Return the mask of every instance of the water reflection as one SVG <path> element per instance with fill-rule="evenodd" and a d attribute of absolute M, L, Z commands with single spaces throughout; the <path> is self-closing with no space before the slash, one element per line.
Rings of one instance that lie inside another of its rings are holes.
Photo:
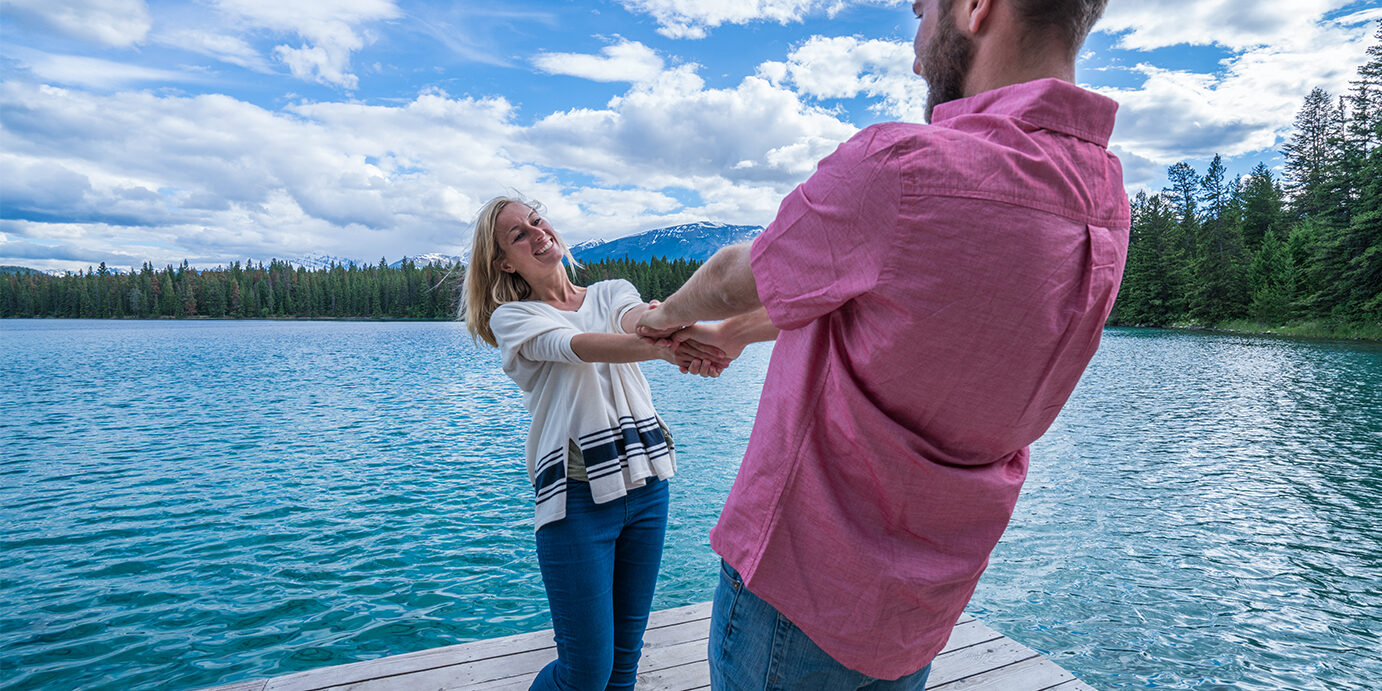
<path fill-rule="evenodd" d="M 1382 394 L 1366 381 L 1382 382 L 1382 348 L 1203 334 L 1112 330 L 1069 406 L 1048 435 L 1034 446 L 1032 473 L 1017 514 L 975 598 L 986 619 L 1018 638 L 1048 650 L 1078 671 L 1085 660 L 1104 659 L 1099 676 L 1083 675 L 1096 686 L 1228 685 L 1237 688 L 1341 688 L 1381 677 L 1377 655 L 1350 651 L 1375 649 L 1378 620 L 1382 575 L 1377 556 L 1382 445 L 1358 442 L 1377 438 L 1382 427 Z"/>
<path fill-rule="evenodd" d="M 522 448 L 526 420 L 517 389 L 500 374 L 496 352 L 474 347 L 460 324 L 0 321 L 0 517 L 11 530 L 0 538 L 0 648 L 8 688 L 185 688 L 334 664 L 546 627 L 546 606 L 533 552 Z M 1042 651 L 1096 687 L 1364 688 L 1382 676 L 1377 648 L 1382 616 L 1382 347 L 1162 331 L 1110 330 L 1088 374 L 1050 433 L 1034 446 L 1032 470 L 1015 518 L 976 594 L 972 609 L 994 627 Z M 666 559 L 655 607 L 670 607 L 709 599 L 717 561 L 705 542 L 744 452 L 770 350 L 760 345 L 713 383 L 647 367 L 659 410 L 672 426 L 680 455 Z"/>

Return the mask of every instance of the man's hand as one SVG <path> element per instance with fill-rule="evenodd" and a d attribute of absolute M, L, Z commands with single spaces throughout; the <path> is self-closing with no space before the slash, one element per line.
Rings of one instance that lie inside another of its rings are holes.
<path fill-rule="evenodd" d="M 636 325 L 636 333 L 646 339 L 660 343 L 677 332 L 687 327 L 690 323 L 681 323 L 665 310 L 654 304 L 641 318 Z"/>
<path fill-rule="evenodd" d="M 685 348 L 663 350 L 668 353 L 668 360 L 679 368 L 682 373 L 698 375 L 704 377 L 718 377 L 728 364 L 727 361 L 701 357 L 696 351 Z"/>
<path fill-rule="evenodd" d="M 703 320 L 726 319 L 761 307 L 751 267 L 751 243 L 723 247 L 694 273 L 690 279 L 660 306 L 643 314 L 638 321 L 635 331 L 639 336 L 657 341 L 666 339 L 685 327 Z"/>
<path fill-rule="evenodd" d="M 678 363 L 684 373 L 697 374 L 703 376 L 718 376 L 742 352 L 743 344 L 731 344 L 721 322 L 720 324 L 699 324 L 679 330 L 660 342 L 673 350 L 680 360 L 690 359 L 686 364 Z"/>

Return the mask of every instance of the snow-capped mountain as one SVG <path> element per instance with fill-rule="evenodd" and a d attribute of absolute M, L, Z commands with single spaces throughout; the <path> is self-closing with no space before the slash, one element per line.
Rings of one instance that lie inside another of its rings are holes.
<path fill-rule="evenodd" d="M 450 266 L 454 264 L 464 265 L 468 260 L 469 251 L 465 251 L 460 255 L 450 255 L 438 253 L 430 253 L 405 256 L 404 258 L 409 260 L 416 266 L 421 267 L 436 263 L 445 266 Z M 388 267 L 397 269 L 401 267 L 403 259 L 390 263 Z"/>
<path fill-rule="evenodd" d="M 59 270 L 45 270 L 35 269 L 28 267 L 13 265 L 0 266 L 0 275 L 15 274 L 21 276 L 40 274 L 44 274 L 54 276 L 61 276 L 66 274 L 67 272 Z"/>
<path fill-rule="evenodd" d="M 571 247 L 572 254 L 583 263 L 626 258 L 636 261 L 645 261 L 655 257 L 704 261 L 722 247 L 751 240 L 761 233 L 763 228 L 759 226 L 743 226 L 703 221 L 694 223 L 655 229 L 609 241 L 599 240 L 580 243 Z"/>
<path fill-rule="evenodd" d="M 370 262 L 362 262 L 358 260 L 324 255 L 310 255 L 301 257 L 282 260 L 293 266 L 305 268 L 309 270 L 327 269 L 336 264 L 347 267 L 354 265 L 368 265 Z"/>

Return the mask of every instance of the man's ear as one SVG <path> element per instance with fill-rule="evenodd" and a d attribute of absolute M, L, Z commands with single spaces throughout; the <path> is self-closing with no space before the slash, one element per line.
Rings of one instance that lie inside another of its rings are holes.
<path fill-rule="evenodd" d="M 959 4 L 956 13 L 960 15 L 965 27 L 970 35 L 978 35 L 987 25 L 994 0 L 958 0 Z"/>

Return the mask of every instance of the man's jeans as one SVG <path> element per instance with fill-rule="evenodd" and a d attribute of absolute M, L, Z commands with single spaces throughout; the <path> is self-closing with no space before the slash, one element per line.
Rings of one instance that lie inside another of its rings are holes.
<path fill-rule="evenodd" d="M 716 691 L 783 690 L 817 689 L 823 691 L 866 689 L 881 691 L 920 691 L 924 689 L 930 666 L 896 680 L 880 680 L 845 667 L 826 654 L 795 625 L 770 605 L 749 591 L 736 571 L 722 561 L 720 579 L 715 594 L 712 612 L 709 651 L 711 687 Z"/>
<path fill-rule="evenodd" d="M 634 689 L 644 633 L 659 569 L 668 513 L 668 482 L 652 479 L 648 484 L 608 503 L 594 504 L 587 483 L 574 481 L 568 485 L 566 518 L 541 527 L 536 536 L 539 561 L 552 615 L 558 659 L 542 669 L 531 688 L 583 691 Z"/>

